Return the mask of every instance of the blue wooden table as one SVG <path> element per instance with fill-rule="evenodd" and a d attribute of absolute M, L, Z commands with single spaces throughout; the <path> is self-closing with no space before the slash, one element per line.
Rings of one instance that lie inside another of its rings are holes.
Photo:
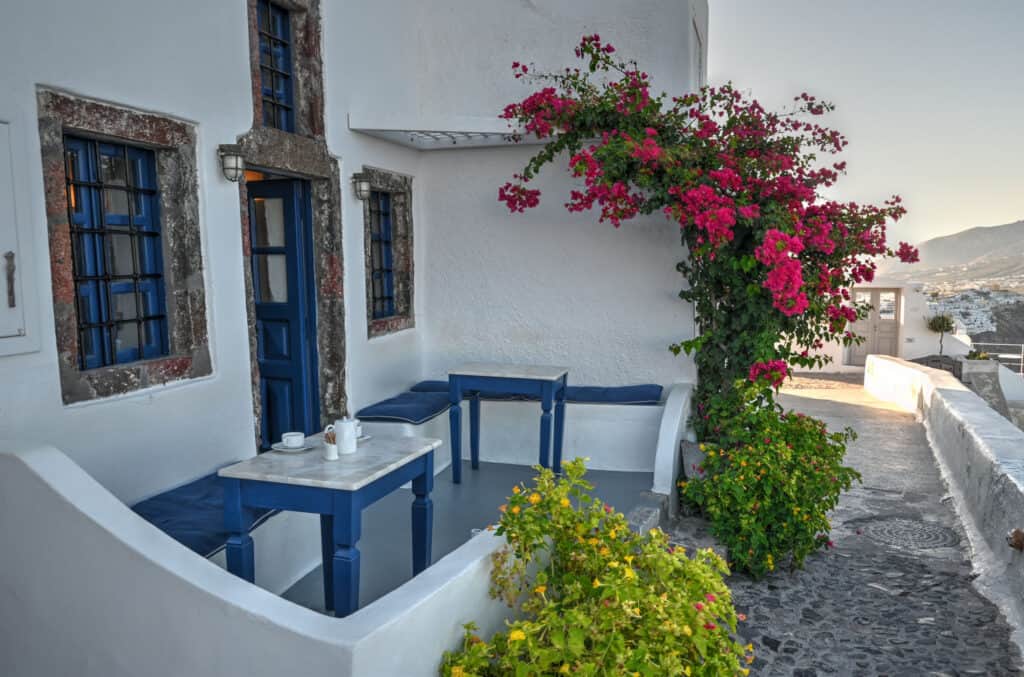
<path fill-rule="evenodd" d="M 433 505 L 429 495 L 433 485 L 433 450 L 442 444 L 440 440 L 414 437 L 375 437 L 359 444 L 356 454 L 342 456 L 336 461 L 323 461 L 320 441 L 316 437 L 313 450 L 301 453 L 268 452 L 218 471 L 225 487 L 225 525 L 230 534 L 226 549 L 228 571 L 250 582 L 255 578 L 253 541 L 248 532 L 254 518 L 254 509 L 265 508 L 313 513 L 321 515 L 321 538 L 326 609 L 341 617 L 358 610 L 359 603 L 360 555 L 357 545 L 361 532 L 361 511 L 411 480 L 414 497 L 412 504 L 412 567 L 414 576 L 430 565 Z"/>
<path fill-rule="evenodd" d="M 450 423 L 453 483 L 461 483 L 461 453 L 462 421 L 461 402 L 464 396 L 469 397 L 471 468 L 479 468 L 480 398 L 511 399 L 518 397 L 541 400 L 539 464 L 544 467 L 553 467 L 554 472 L 560 472 L 564 433 L 565 403 L 568 369 L 563 367 L 482 363 L 469 363 L 449 372 Z M 552 433 L 552 408 L 554 408 L 554 452 L 553 465 L 549 465 Z"/>

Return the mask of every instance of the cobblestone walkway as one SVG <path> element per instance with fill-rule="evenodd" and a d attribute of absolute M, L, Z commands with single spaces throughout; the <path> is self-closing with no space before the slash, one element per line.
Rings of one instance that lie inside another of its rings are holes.
<path fill-rule="evenodd" d="M 737 610 L 749 617 L 740 627 L 741 636 L 755 645 L 754 675 L 1022 675 L 1020 653 L 1009 637 L 1011 630 L 999 610 L 974 589 L 964 535 L 948 499 L 921 426 L 910 416 L 872 399 L 856 384 L 836 380 L 822 389 L 806 383 L 784 395 L 783 405 L 826 420 L 831 428 L 855 427 L 860 437 L 851 447 L 846 461 L 863 473 L 863 483 L 844 496 L 833 516 L 835 549 L 810 556 L 803 571 L 778 573 L 758 583 L 738 574 L 729 580 Z M 704 523 L 695 518 L 685 518 L 669 529 L 676 541 L 692 546 L 711 545 Z"/>

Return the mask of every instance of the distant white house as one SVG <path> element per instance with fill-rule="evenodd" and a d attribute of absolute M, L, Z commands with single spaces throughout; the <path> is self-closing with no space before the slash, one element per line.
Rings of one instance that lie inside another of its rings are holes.
<path fill-rule="evenodd" d="M 865 339 L 860 345 L 844 346 L 837 342 L 829 343 L 820 353 L 831 357 L 831 362 L 822 369 L 827 372 L 856 371 L 862 369 L 868 355 L 887 355 L 910 360 L 939 353 L 939 335 L 927 329 L 927 322 L 931 314 L 922 284 L 913 282 L 900 282 L 879 278 L 871 283 L 859 285 L 852 290 L 854 301 L 872 304 L 872 309 L 867 318 L 854 324 L 850 329 Z M 965 355 L 971 350 L 971 340 L 963 331 L 962 325 L 953 334 L 943 337 L 942 354 L 953 356 Z"/>

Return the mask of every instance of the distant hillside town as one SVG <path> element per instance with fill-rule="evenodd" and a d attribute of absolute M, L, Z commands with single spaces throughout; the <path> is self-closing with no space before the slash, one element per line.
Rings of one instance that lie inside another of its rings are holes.
<path fill-rule="evenodd" d="M 920 245 L 921 261 L 913 266 L 892 267 L 884 272 L 887 278 L 905 282 L 914 281 L 922 283 L 929 300 L 929 313 L 948 313 L 953 316 L 960 328 L 976 342 L 1004 343 L 1024 343 L 1024 220 L 999 226 L 973 228 L 951 235 L 928 240 Z"/>

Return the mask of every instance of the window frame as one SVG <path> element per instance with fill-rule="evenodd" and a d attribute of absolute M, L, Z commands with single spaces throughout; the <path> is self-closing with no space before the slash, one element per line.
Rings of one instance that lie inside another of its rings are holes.
<path fill-rule="evenodd" d="M 369 279 L 372 318 L 376 320 L 390 318 L 396 315 L 394 280 L 394 242 L 392 224 L 392 193 L 384 190 L 371 190 L 369 201 L 370 225 L 370 243 L 371 249 Z M 377 281 L 381 281 L 379 294 Z"/>
<path fill-rule="evenodd" d="M 292 44 L 291 11 L 269 0 L 257 0 L 256 23 L 260 97 L 262 106 L 262 125 L 291 133 L 295 133 L 295 88 Z M 277 86 L 276 79 L 281 79 L 281 87 Z"/>
<path fill-rule="evenodd" d="M 78 367 L 83 370 L 120 365 L 167 356 L 169 348 L 156 160 L 154 151 L 140 146 L 66 132 L 63 138 L 65 161 L 65 181 L 72 254 L 72 274 L 77 321 Z M 113 243 L 122 241 L 128 238 L 131 257 L 128 273 L 112 260 Z M 133 306 L 132 318 L 116 317 L 121 297 L 129 297 Z M 119 347 L 118 337 L 122 331 L 135 331 L 135 346 Z M 126 212 L 111 212 L 111 196 L 122 193 Z M 105 166 L 115 167 L 119 158 L 121 176 L 112 181 L 105 178 Z M 109 166 L 103 161 L 111 157 Z"/>
<path fill-rule="evenodd" d="M 371 339 L 415 327 L 414 310 L 414 270 L 413 177 L 390 171 L 364 165 L 359 175 L 369 181 L 371 194 L 362 200 L 364 237 L 364 276 L 367 330 L 367 336 Z M 387 195 L 382 206 L 382 195 Z"/>
<path fill-rule="evenodd" d="M 74 95 L 42 86 L 36 86 L 40 151 L 50 269 L 54 336 L 62 404 L 73 406 L 110 397 L 140 393 L 153 387 L 207 377 L 214 372 L 210 349 L 199 201 L 197 126 L 172 116 Z M 167 356 L 93 369 L 80 369 L 78 325 L 66 178 L 65 135 L 80 136 L 153 150 L 155 156 L 169 350 Z"/>

